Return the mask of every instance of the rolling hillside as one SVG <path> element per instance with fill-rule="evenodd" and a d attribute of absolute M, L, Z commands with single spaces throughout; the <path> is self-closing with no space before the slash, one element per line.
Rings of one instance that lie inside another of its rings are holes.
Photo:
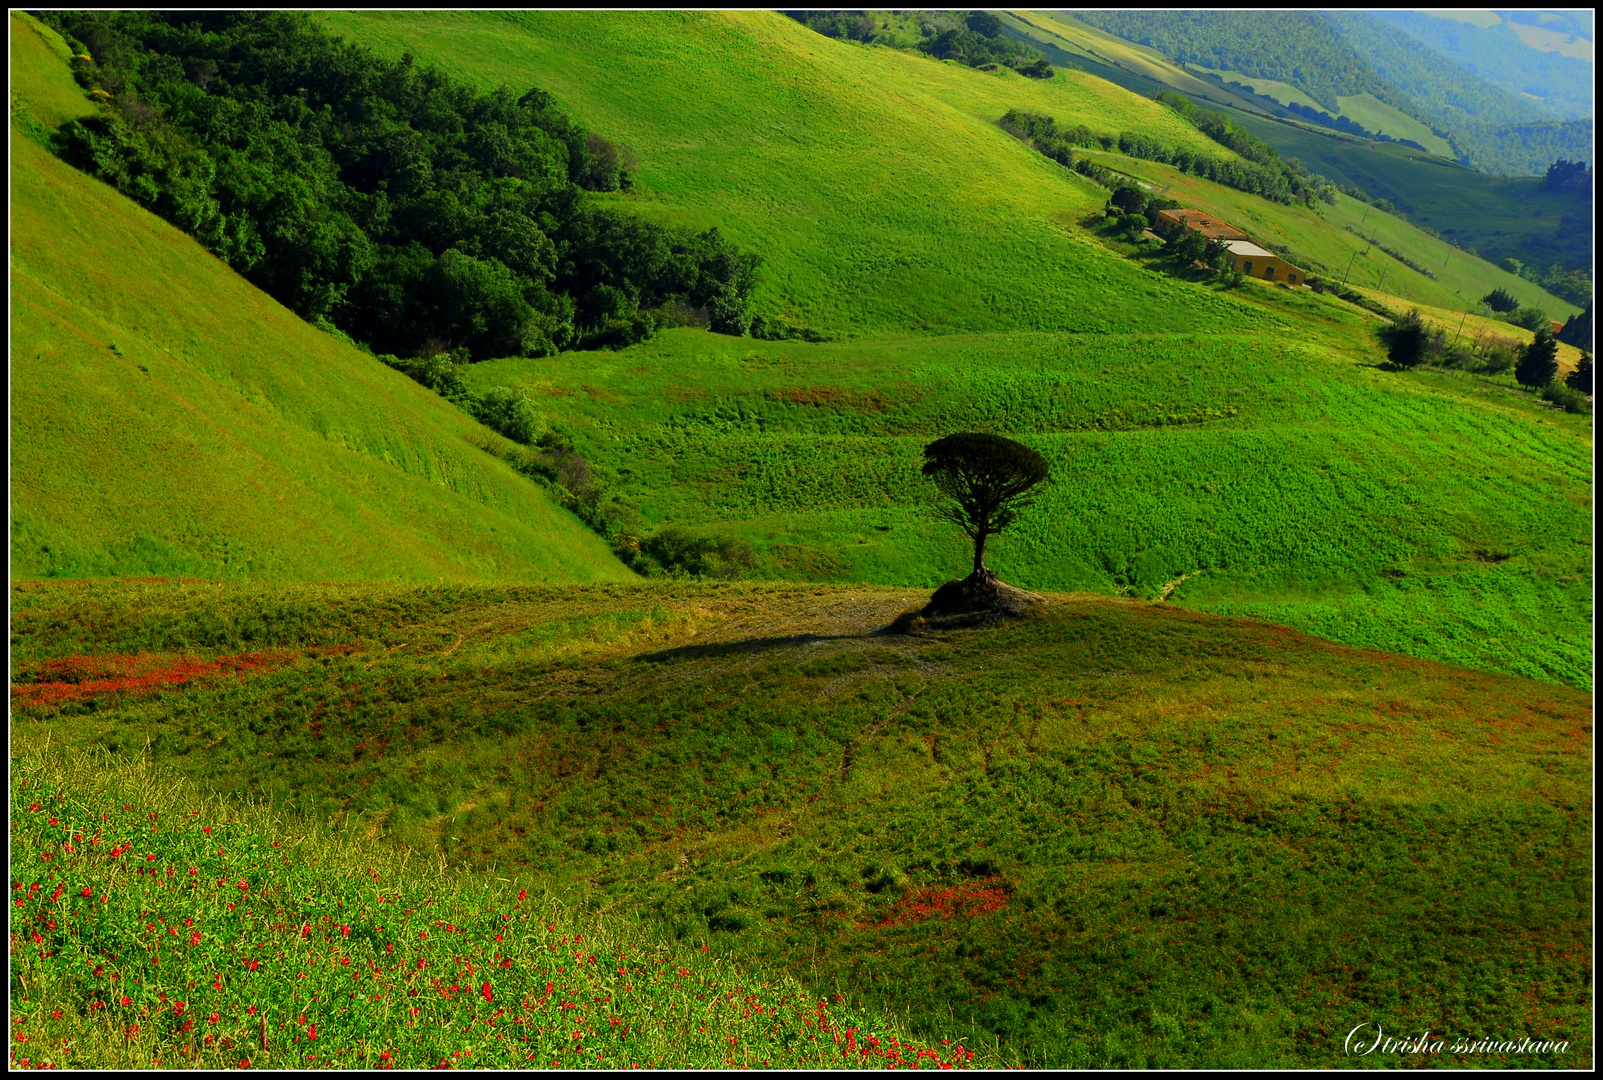
<path fill-rule="evenodd" d="M 84 100 L 48 39 L 13 16 L 11 416 L 11 572 L 16 578 L 164 574 L 280 580 L 621 580 L 629 575 L 598 539 L 534 485 L 474 445 L 488 434 L 465 415 L 409 380 L 297 318 L 256 290 L 181 233 L 55 158 L 26 134 L 67 118 Z"/>
<path fill-rule="evenodd" d="M 630 1049 L 595 1014 L 632 1022 L 671 987 L 611 980 L 612 962 L 552 973 L 546 937 L 518 924 L 498 950 L 514 962 L 455 996 L 456 956 L 482 967 L 487 921 L 500 934 L 516 877 L 583 916 L 626 928 L 631 970 L 640 940 L 660 936 L 669 955 L 705 948 L 764 982 L 801 981 L 830 1011 L 892 1012 L 917 1037 L 996 1048 L 987 1060 L 1051 1067 L 1342 1067 L 1344 1035 L 1382 1010 L 1389 1024 L 1447 1035 L 1516 1032 L 1569 1045 L 1533 1054 L 1443 1052 L 1434 1062 L 1585 1067 L 1591 1063 L 1589 696 L 1573 689 L 1336 646 L 1274 626 L 1108 597 L 1059 596 L 1046 618 L 987 630 L 917 637 L 874 634 L 922 590 L 726 584 L 510 589 L 45 583 L 13 592 L 14 744 L 73 749 L 146 746 L 153 761 L 235 797 L 261 797 L 364 836 L 387 831 L 481 879 L 478 915 L 443 887 L 425 926 L 385 860 L 335 863 L 387 869 L 382 882 L 308 873 L 286 853 L 257 870 L 262 835 L 238 823 L 202 839 L 164 800 L 160 835 L 139 824 L 136 854 L 218 871 L 312 914 L 308 962 L 293 928 L 247 983 L 250 913 L 196 910 L 199 949 L 164 949 L 155 967 L 123 897 L 107 912 L 108 969 L 177 995 L 183 973 L 215 956 L 191 1002 L 217 1001 L 234 1031 L 245 992 L 282 1020 L 301 1012 L 326 1029 L 311 1053 L 411 1046 L 505 1060 L 471 989 L 493 976 L 506 1039 L 538 1045 L 540 985 L 595 981 L 573 1026 L 613 1060 Z M 308 1002 L 285 965 L 330 988 L 353 985 L 328 949 L 353 957 L 375 995 L 413 984 L 432 1024 L 455 1016 L 470 1031 L 409 1030 L 374 1002 Z M 152 673 L 204 670 L 249 648 L 260 666 L 168 684 L 59 682 L 109 653 Z M 740 1038 L 730 1054 L 791 1042 L 727 1017 L 702 997 L 707 1026 Z M 83 962 L 55 965 L 57 998 L 82 1002 L 103 984 Z M 323 930 L 314 898 L 345 901 L 350 944 Z M 176 923 L 188 897 L 156 888 L 143 906 Z M 148 1022 L 141 1042 L 176 1056 L 183 1035 Z M 704 1053 L 693 1031 L 668 1040 L 644 1034 L 655 1052 Z M 86 1016 L 74 1022 L 120 1048 L 122 1029 Z M 710 965 L 679 963 L 698 995 Z M 676 1024 L 680 1006 L 659 998 L 656 1016 Z M 781 1036 L 796 1020 L 782 1007 L 770 1019 Z M 91 814 L 52 807 L 69 825 Z M 372 908 L 374 893 L 409 903 Z"/>
<path fill-rule="evenodd" d="M 1074 65 L 1148 98 L 1164 88 L 1179 90 L 1208 109 L 1224 111 L 1235 122 L 1288 157 L 1294 157 L 1334 181 L 1390 201 L 1414 221 L 1495 262 L 1509 256 L 1544 267 L 1558 261 L 1568 268 L 1591 267 L 1591 201 L 1545 188 L 1540 177 L 1486 175 L 1433 154 L 1396 143 L 1381 143 L 1344 134 L 1298 119 L 1271 97 L 1249 94 L 1196 68 L 1176 65 L 1155 50 L 1106 34 L 1063 13 L 1032 12 L 1007 15 L 1012 33 L 1044 50 L 1056 63 Z M 1301 93 L 1289 85 L 1275 91 L 1286 101 Z"/>
<path fill-rule="evenodd" d="M 646 194 L 612 199 L 641 213 L 723 224 L 770 260 L 758 300 L 852 341 L 818 345 L 756 342 L 675 330 L 622 354 L 577 354 L 476 364 L 463 374 L 476 389 L 523 384 L 599 469 L 617 525 L 638 535 L 672 525 L 731 535 L 755 548 L 761 573 L 810 580 L 937 584 L 961 565 L 958 538 L 930 526 L 915 462 L 923 442 L 959 425 L 983 425 L 1032 441 L 1066 477 L 1037 516 L 997 543 L 997 565 L 1024 585 L 1158 594 L 1175 580 L 1178 602 L 1257 613 L 1340 640 L 1582 684 L 1589 678 L 1586 421 L 1533 406 L 1503 382 L 1439 388 L 1378 371 L 1367 315 L 1333 300 L 1249 287 L 1236 294 L 1182 282 L 1112 250 L 1080 225 L 1105 195 L 993 127 L 1006 102 L 1107 129 L 1151 121 L 1168 139 L 1201 138 L 1155 104 L 1071 71 L 1045 83 L 827 39 L 773 14 L 742 15 L 587 19 L 579 16 L 330 16 L 338 28 L 396 54 L 407 48 L 489 85 L 549 85 L 577 115 L 631 142 L 642 156 Z M 1328 248 L 1343 264 L 1360 242 L 1331 220 L 1382 231 L 1344 201 L 1324 218 L 1193 180 L 1199 196 L 1295 250 Z M 1434 281 L 1403 268 L 1383 281 L 1406 298 L 1445 307 L 1491 280 L 1539 298 L 1527 282 L 1456 255 Z M 943 162 L 985 153 L 983 200 L 961 174 L 920 165 L 937 120 L 950 135 Z M 889 221 L 902 247 L 941 261 L 938 277 L 870 259 Z M 1421 264 L 1448 247 L 1386 217 L 1385 242 L 1421 244 Z M 774 99 L 804 102 L 805 127 L 774 129 Z M 730 111 L 713 138 L 690 129 L 713 99 Z M 660 76 L 668 40 L 693 75 Z M 1380 281 L 1379 252 L 1362 265 Z M 1054 335 L 1053 326 L 1102 334 Z"/>
<path fill-rule="evenodd" d="M 498 387 L 528 391 L 556 439 L 535 450 L 594 480 L 586 527 L 505 462 L 524 453 L 417 383 L 277 305 L 182 234 L 49 154 L 52 127 L 87 107 L 64 68 L 65 46 L 13 16 L 11 681 L 14 1067 L 735 1067 L 1340 1068 L 1353 1027 L 1542 1040 L 1531 1054 L 1453 1045 L 1430 1065 L 1592 1067 L 1592 426 L 1494 374 L 1392 368 L 1375 338 L 1379 315 L 1329 294 L 1213 276 L 1109 227 L 1105 189 L 1055 164 L 996 125 L 1011 107 L 1224 154 L 1173 111 L 1083 71 L 1041 81 L 822 38 L 775 12 L 318 14 L 351 38 L 492 87 L 548 90 L 571 115 L 639 155 L 633 191 L 568 194 L 655 221 L 716 229 L 764 260 L 753 311 L 807 327 L 813 340 L 762 340 L 677 325 L 626 348 L 431 364 L 459 401 Z M 1108 151 L 1085 152 L 1337 269 L 1371 235 L 1432 273 L 1359 254 L 1361 292 L 1444 325 L 1493 283 L 1542 303 L 1532 288 L 1358 202 L 1287 208 Z M 960 429 L 1005 433 L 1043 454 L 1053 471 L 1036 504 L 988 549 L 1001 576 L 1044 595 L 1032 617 L 956 632 L 905 621 L 969 556 L 918 470 L 927 442 Z M 633 576 L 613 554 L 701 542 L 732 554 L 705 578 Z"/>

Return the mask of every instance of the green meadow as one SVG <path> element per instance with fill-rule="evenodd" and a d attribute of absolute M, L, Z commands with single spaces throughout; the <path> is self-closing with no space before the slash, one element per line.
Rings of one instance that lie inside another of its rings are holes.
<path fill-rule="evenodd" d="M 460 368 L 468 392 L 519 387 L 595 474 L 600 528 L 562 507 L 564 491 L 513 470 L 514 445 L 379 360 L 293 316 L 178 231 L 50 154 L 51 129 L 91 108 L 65 68 L 66 45 L 20 14 L 12 20 L 11 1057 L 13 1068 L 833 1067 L 1294 1068 L 1421 1064 L 1415 1055 L 1350 1058 L 1342 1040 L 1359 1024 L 1466 1040 L 1539 1039 L 1534 1053 L 1449 1048 L 1428 1063 L 1461 1067 L 1592 1067 L 1592 426 L 1498 376 L 1392 368 L 1375 338 L 1379 315 L 1332 296 L 1175 269 L 1153 243 L 1118 241 L 1100 224 L 1107 193 L 999 129 L 1010 107 L 1225 154 L 1170 110 L 1082 70 L 1041 81 L 826 39 L 773 12 L 319 14 L 338 33 L 492 87 L 545 88 L 587 126 L 639 154 L 639 186 L 595 200 L 657 221 L 717 229 L 765 259 L 753 311 L 815 331 L 815 344 L 666 329 L 629 349 L 490 360 Z M 1497 284 L 1559 317 L 1570 308 L 1362 203 L 1284 207 L 1118 154 L 1093 155 L 1337 272 L 1371 234 L 1437 275 L 1361 255 L 1352 280 L 1385 306 L 1419 305 L 1440 326 Z M 926 443 L 962 429 L 1003 433 L 1046 456 L 1053 473 L 1037 504 L 987 548 L 999 576 L 1048 600 L 1042 616 L 978 630 L 892 634 L 885 629 L 969 565 L 968 541 L 939 519 L 919 468 Z M 727 580 L 635 576 L 613 552 L 669 529 L 745 545 Z"/>
<path fill-rule="evenodd" d="M 1036 508 L 994 545 L 993 565 L 1003 577 L 1029 587 L 1154 597 L 1180 578 L 1171 599 L 1186 606 L 1257 613 L 1340 641 L 1590 686 L 1590 430 L 1585 419 L 1546 409 L 1500 380 L 1477 378 L 1441 385 L 1376 369 L 1373 353 L 1358 360 L 1321 343 L 1272 335 L 981 335 L 844 344 L 760 343 L 679 330 L 624 353 L 486 362 L 467 371 L 474 387 L 525 386 L 597 467 L 614 517 L 637 534 L 668 525 L 731 533 L 765 557 L 757 576 L 934 587 L 963 571 L 966 543 L 953 526 L 934 525 L 920 468 L 922 447 L 945 431 L 973 428 L 1005 432 L 1047 455 L 1056 476 Z M 1306 294 L 1332 326 L 1358 338 L 1364 322 L 1341 302 Z"/>
<path fill-rule="evenodd" d="M 749 977 L 778 1030 L 720 1015 L 748 1064 L 816 1061 L 786 985 L 795 979 L 831 1009 L 890 1014 L 918 1047 L 990 1046 L 990 1062 L 1062 1067 L 1336 1067 L 1352 1027 L 1567 1043 L 1537 1055 L 1442 1054 L 1441 1064 L 1582 1067 L 1590 1065 L 1590 696 L 1562 686 L 1348 648 L 1263 623 L 1087 594 L 1058 596 L 1047 618 L 990 630 L 912 637 L 874 633 L 927 594 L 916 589 L 694 583 L 573 588 L 201 585 L 57 582 L 13 590 L 13 740 L 58 754 L 131 749 L 226 796 L 295 811 L 352 838 L 389 834 L 479 879 L 480 896 L 397 875 L 359 849 L 333 866 L 385 867 L 384 875 L 315 874 L 315 847 L 269 863 L 271 833 L 242 822 L 206 839 L 190 824 L 223 825 L 219 810 L 186 819 L 166 804 L 150 833 L 135 793 L 90 800 L 87 777 L 53 787 L 70 798 L 56 836 L 103 834 L 163 877 L 114 879 L 106 901 L 70 904 L 97 929 L 12 958 L 29 986 L 27 1033 L 115 1045 L 123 1024 L 141 1022 L 137 1052 L 179 1063 L 200 1033 L 89 1006 L 137 978 L 146 1009 L 160 991 L 226 1018 L 216 1031 L 252 1037 L 250 1003 L 270 1006 L 272 1048 L 354 1065 L 409 1046 L 406 987 L 428 1011 L 408 1063 L 470 1050 L 475 1061 L 515 1063 L 484 1024 L 506 1002 L 503 1030 L 537 1050 L 548 1018 L 524 999 L 559 981 L 536 920 L 495 945 L 522 880 L 596 926 L 599 983 L 573 1027 L 611 1062 L 719 1063 L 683 1025 L 634 1050 L 600 1016 L 673 1018 L 692 1000 L 683 988 L 607 989 L 618 940 L 631 962 L 711 951 L 735 970 L 685 964 L 723 995 Z M 86 847 L 27 875 L 29 916 L 57 884 L 99 892 L 116 864 Z M 131 924 L 135 910 L 196 918 L 197 950 Z M 51 845 L 13 781 L 13 852 Z M 78 1007 L 81 1019 L 52 1027 L 38 999 Z M 288 1041 L 298 1016 L 319 1026 L 319 1043 Z M 183 890 L 187 866 L 204 869 L 193 902 Z M 561 917 L 551 935 L 593 932 Z M 476 993 L 493 978 L 494 1008 Z"/>

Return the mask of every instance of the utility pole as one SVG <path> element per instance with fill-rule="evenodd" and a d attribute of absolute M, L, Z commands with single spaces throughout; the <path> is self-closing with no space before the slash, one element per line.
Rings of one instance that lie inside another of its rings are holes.
<path fill-rule="evenodd" d="M 1344 274 L 1341 284 L 1341 287 L 1345 287 L 1345 285 L 1354 263 L 1359 254 L 1359 252 L 1355 250 L 1352 257 L 1349 262 L 1349 266 Z"/>
<path fill-rule="evenodd" d="M 1469 307 L 1466 305 L 1466 310 L 1461 321 L 1460 326 L 1456 332 L 1453 342 L 1455 346 L 1464 325 L 1467 321 L 1467 316 L 1469 312 Z"/>

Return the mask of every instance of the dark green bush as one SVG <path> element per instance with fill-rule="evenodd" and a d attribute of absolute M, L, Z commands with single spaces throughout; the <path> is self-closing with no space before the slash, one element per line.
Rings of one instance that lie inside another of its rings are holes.
<path fill-rule="evenodd" d="M 1554 381 L 1539 389 L 1539 395 L 1542 399 L 1562 408 L 1569 413 L 1579 413 L 1587 411 L 1590 407 L 1585 393 L 1570 387 L 1560 382 Z"/>
<path fill-rule="evenodd" d="M 1389 361 L 1400 368 L 1411 369 L 1419 366 L 1442 351 L 1445 335 L 1440 330 L 1427 326 L 1417 309 L 1390 323 L 1380 326 L 1376 331 L 1376 335 L 1387 348 Z"/>
<path fill-rule="evenodd" d="M 1533 306 L 1520 308 L 1509 315 L 1505 315 L 1505 321 L 1528 330 L 1535 331 L 1549 329 L 1549 318 L 1546 312 Z"/>
<path fill-rule="evenodd" d="M 1500 286 L 1482 298 L 1482 302 L 1491 308 L 1494 312 L 1503 313 L 1516 310 L 1519 306 L 1517 299 Z"/>
<path fill-rule="evenodd" d="M 472 410 L 478 420 L 507 438 L 524 445 L 534 444 L 546 430 L 545 418 L 528 391 L 522 387 L 512 388 L 502 386 L 493 388 L 478 399 Z"/>
<path fill-rule="evenodd" d="M 1566 377 L 1565 382 L 1568 387 L 1584 395 L 1591 395 L 1593 391 L 1593 362 L 1590 354 L 1583 351 L 1580 357 L 1577 368 Z"/>

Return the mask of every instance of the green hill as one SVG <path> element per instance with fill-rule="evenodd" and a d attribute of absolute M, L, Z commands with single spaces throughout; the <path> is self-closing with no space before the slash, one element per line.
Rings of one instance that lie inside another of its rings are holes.
<path fill-rule="evenodd" d="M 1365 315 L 1332 300 L 1249 287 L 1236 294 L 1190 285 L 1123 257 L 1079 226 L 1106 195 L 994 128 L 1005 103 L 1108 130 L 1149 123 L 1167 139 L 1220 151 L 1168 111 L 1087 75 L 1065 72 L 1045 83 L 827 39 L 772 13 L 732 16 L 329 16 L 338 28 L 395 55 L 408 48 L 484 85 L 548 86 L 585 122 L 616 133 L 640 153 L 646 194 L 614 198 L 644 214 L 719 224 L 769 259 L 758 303 L 858 340 L 819 345 L 764 343 L 675 330 L 622 354 L 574 354 L 472 365 L 463 375 L 475 389 L 524 384 L 599 470 L 615 524 L 640 536 L 673 525 L 737 537 L 757 552 L 755 573 L 810 580 L 937 584 L 961 567 L 961 540 L 931 527 L 916 466 L 923 442 L 958 426 L 980 426 L 1026 439 L 1052 459 L 1063 480 L 1037 514 L 996 545 L 997 566 L 1023 585 L 1157 595 L 1174 582 L 1179 603 L 1256 613 L 1344 641 L 1582 684 L 1590 677 L 1586 422 L 1532 406 L 1505 379 L 1438 386 L 1378 371 Z M 1299 254 L 1320 253 L 1338 273 L 1360 242 L 1341 222 L 1416 252 L 1436 273 L 1447 245 L 1345 199 L 1324 217 L 1188 179 L 1228 217 Z M 1435 282 L 1397 263 L 1385 285 L 1443 308 L 1488 279 L 1535 298 L 1535 287 L 1473 259 L 1452 257 Z M 930 131 L 943 131 L 941 162 L 973 162 L 961 169 L 927 166 Z M 872 254 L 895 233 L 900 249 L 925 259 L 888 263 Z M 1378 250 L 1361 267 L 1379 280 Z"/>
<path fill-rule="evenodd" d="M 483 88 L 540 86 L 552 93 L 583 123 L 637 150 L 644 193 L 605 200 L 650 218 L 719 229 L 766 259 L 759 306 L 806 325 L 834 331 L 1163 330 L 1181 326 L 1222 328 L 1258 318 L 1243 306 L 1156 279 L 1107 256 L 1073 224 L 1105 203 L 1106 192 L 1035 154 L 997 127 L 998 117 L 1014 106 L 1079 118 L 1108 135 L 1137 127 L 1173 144 L 1212 150 L 1216 145 L 1166 109 L 1093 78 L 1028 79 L 1006 70 L 986 73 L 889 49 L 863 49 L 817 35 L 776 13 L 675 13 L 327 14 L 330 27 L 393 58 L 408 50 Z"/>
<path fill-rule="evenodd" d="M 13 722 L 16 742 L 35 748 L 146 747 L 151 760 L 234 796 L 254 795 L 366 836 L 389 831 L 457 868 L 549 889 L 573 910 L 714 953 L 765 983 L 797 978 L 830 1010 L 890 1011 L 927 1044 L 1001 1040 L 993 1061 L 1053 1067 L 1340 1067 L 1346 1033 L 1363 1022 L 1412 1033 L 1567 1041 L 1540 1054 L 1443 1051 L 1433 1062 L 1586 1068 L 1591 1064 L 1591 703 L 1574 689 L 1331 645 L 1275 626 L 1126 600 L 1063 596 L 1044 620 L 935 637 L 872 634 L 923 593 L 908 589 L 690 585 L 511 589 L 44 583 L 13 591 Z M 297 859 L 272 851 L 249 820 L 203 839 L 161 804 L 160 834 L 116 816 L 142 800 L 87 801 L 69 786 L 62 827 L 99 825 L 107 842 L 130 835 L 165 864 L 242 877 L 312 926 L 303 965 L 300 938 L 173 885 L 117 898 L 87 941 L 58 935 L 60 960 L 41 967 L 68 1017 L 119 1053 L 123 1017 L 100 1021 L 85 1003 L 104 986 L 82 957 L 98 946 L 105 969 L 175 996 L 187 973 L 237 1034 L 244 992 L 282 1021 L 304 1013 L 326 1036 L 302 1052 L 455 1051 L 499 1062 L 507 1048 L 433 1026 L 473 1018 L 474 996 L 438 992 L 485 962 L 487 923 L 520 915 L 503 884 L 426 891 L 439 905 L 418 922 L 425 888 L 354 852 L 334 865 L 386 869 L 380 883 L 328 873 L 314 883 Z M 630 1044 L 588 1029 L 604 1006 L 631 1024 L 659 994 L 656 1016 L 676 1022 L 668 987 L 608 986 L 611 972 L 551 971 L 547 937 L 519 924 L 501 947 L 515 964 L 493 975 L 505 1035 L 539 1045 L 540 1009 L 507 989 L 594 980 L 574 1029 L 613 1059 Z M 193 914 L 201 944 L 163 948 L 155 968 L 133 911 L 150 910 L 172 923 Z M 798 1025 L 784 1007 L 756 1032 L 711 1007 L 704 1025 L 770 1047 Z M 414 1031 L 366 997 L 411 985 L 430 1022 Z M 336 955 L 377 976 L 347 1008 L 307 999 L 351 982 Z M 138 1044 L 176 1054 L 182 1033 L 146 1021 Z M 43 829 L 14 790 L 13 823 L 35 851 Z M 419 983 L 378 946 L 433 967 Z M 702 1046 L 691 1031 L 666 1043 L 694 1061 Z M 353 926 L 348 947 L 323 926 L 329 913 Z M 63 852 L 74 890 L 88 858 Z M 699 995 L 711 966 L 679 972 Z M 373 910 L 373 894 L 410 901 Z M 118 864 L 94 861 L 96 885 Z M 282 940 L 278 961 L 254 948 Z M 39 1012 L 29 1037 L 52 1031 Z"/>
<path fill-rule="evenodd" d="M 169 574 L 278 580 L 616 580 L 629 576 L 597 538 L 535 486 L 477 446 L 489 434 L 453 407 L 399 374 L 304 322 L 259 292 L 174 228 L 58 160 L 37 144 L 47 127 L 85 106 L 59 54 L 40 32 L 12 17 L 14 82 L 11 184 L 11 572 L 15 577 Z"/>

